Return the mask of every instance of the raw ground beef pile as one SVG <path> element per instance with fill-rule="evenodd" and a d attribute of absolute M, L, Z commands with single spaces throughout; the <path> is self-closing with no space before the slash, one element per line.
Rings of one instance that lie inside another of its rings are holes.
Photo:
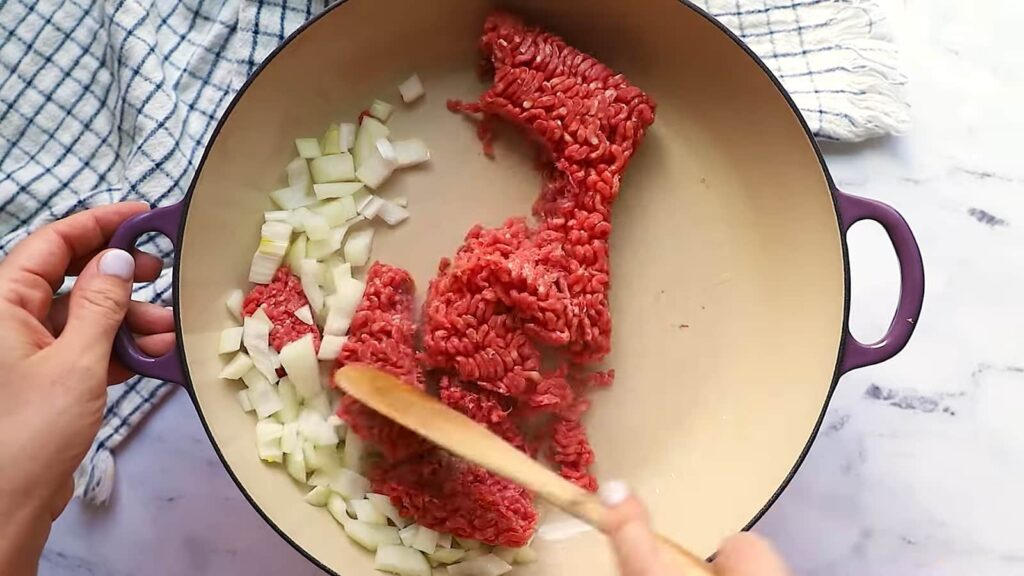
<path fill-rule="evenodd" d="M 589 468 L 595 459 L 580 418 L 589 405 L 582 393 L 589 386 L 610 384 L 613 375 L 586 369 L 609 353 L 611 323 L 608 294 L 610 217 L 622 174 L 654 117 L 654 102 L 625 78 L 551 34 L 524 25 L 519 19 L 499 12 L 487 19 L 480 47 L 495 78 L 492 87 L 475 103 L 449 102 L 451 110 L 481 115 L 485 147 L 490 139 L 485 125 L 494 116 L 514 123 L 542 144 L 546 155 L 543 191 L 534 206 L 535 227 L 522 218 L 509 219 L 500 229 L 473 228 L 452 260 L 442 259 L 437 277 L 430 284 L 423 312 L 423 348 L 418 360 L 438 381 L 440 400 L 484 424 L 522 450 L 553 462 L 563 476 L 588 489 L 597 489 Z M 389 495 L 402 513 L 431 528 L 494 544 L 521 547 L 531 536 L 537 516 L 528 493 L 509 482 L 430 447 L 355 402 L 346 402 L 340 412 L 356 432 L 377 446 L 385 456 L 374 472 L 374 490 Z M 340 358 L 341 362 L 362 361 L 391 371 L 412 385 L 423 387 L 413 352 L 412 283 L 407 274 L 391 267 L 374 265 L 367 281 L 367 292 Z"/>
<path fill-rule="evenodd" d="M 292 274 L 286 266 L 278 269 L 269 285 L 256 285 L 243 300 L 243 312 L 245 316 L 252 316 L 261 306 L 273 325 L 270 334 L 270 343 L 279 352 L 286 345 L 308 334 L 313 334 L 314 349 L 319 349 L 320 335 L 316 326 L 304 323 L 293 313 L 298 309 L 308 305 L 308 301 L 303 291 L 299 278 Z"/>

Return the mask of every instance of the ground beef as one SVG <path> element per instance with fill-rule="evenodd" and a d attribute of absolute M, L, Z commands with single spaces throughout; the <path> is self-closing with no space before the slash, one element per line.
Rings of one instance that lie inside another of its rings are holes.
<path fill-rule="evenodd" d="M 287 344 L 312 333 L 315 348 L 319 350 L 320 336 L 317 326 L 307 324 L 294 315 L 295 310 L 308 305 L 308 301 L 302 289 L 300 280 L 286 267 L 280 267 L 269 284 L 255 286 L 243 300 L 243 312 L 245 316 L 252 316 L 261 306 L 273 325 L 270 334 L 270 343 L 278 352 Z"/>
<path fill-rule="evenodd" d="M 368 269 L 364 296 L 350 326 L 347 340 L 340 353 L 339 364 L 362 363 L 384 370 L 420 389 L 425 387 L 416 361 L 415 340 L 416 329 L 413 320 L 413 304 L 414 282 L 407 272 L 396 267 L 375 263 Z M 372 444 L 387 458 L 400 459 L 426 450 L 431 446 L 420 437 L 370 409 L 353 398 L 345 396 L 341 401 L 338 413 L 359 436 Z"/>
<path fill-rule="evenodd" d="M 581 420 L 590 403 L 581 394 L 591 387 L 611 385 L 613 372 L 595 372 L 589 367 L 604 358 L 610 349 L 609 246 L 611 207 L 618 193 L 621 175 L 654 117 L 654 103 L 646 94 L 593 58 L 566 45 L 564 41 L 500 12 L 487 18 L 480 45 L 495 82 L 477 103 L 449 102 L 450 110 L 480 115 L 478 131 L 487 154 L 492 155 L 490 122 L 494 117 L 511 121 L 540 143 L 546 154 L 543 188 L 533 210 L 539 224 L 531 227 L 524 218 L 512 218 L 499 228 L 473 227 L 453 259 L 443 259 L 428 291 L 423 313 L 423 365 L 438 377 L 439 398 L 532 455 L 545 454 L 563 476 L 592 491 L 598 486 L 589 469 L 595 458 Z M 526 544 L 538 520 L 529 493 L 512 483 L 413 439 L 399 447 L 399 433 L 412 435 L 353 403 L 342 409 L 353 430 L 379 447 L 386 456 L 372 472 L 374 490 L 388 495 L 402 513 L 431 528 L 507 547 Z M 382 325 L 378 331 L 368 329 L 373 323 L 354 324 L 341 362 L 365 361 L 397 374 L 411 384 L 422 387 L 419 373 L 412 366 L 411 279 L 386 290 L 390 307 L 375 303 L 370 288 L 360 310 Z M 392 342 L 397 342 L 383 353 L 365 351 Z M 380 283 L 376 265 L 367 286 Z"/>
<path fill-rule="evenodd" d="M 374 474 L 374 490 L 391 497 L 401 514 L 433 529 L 463 537 L 506 546 L 517 547 L 527 544 L 536 525 L 537 517 L 529 492 L 512 482 L 494 475 L 479 467 L 452 456 L 438 449 L 433 449 L 413 458 L 381 466 Z"/>

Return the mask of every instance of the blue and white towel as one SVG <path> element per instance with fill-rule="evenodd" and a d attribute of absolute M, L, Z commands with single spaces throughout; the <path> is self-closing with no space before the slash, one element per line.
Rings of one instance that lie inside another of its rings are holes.
<path fill-rule="evenodd" d="M 322 0 L 1 0 L 0 5 L 0 258 L 33 229 L 84 208 L 130 199 L 164 206 L 182 198 L 215 124 L 236 91 L 270 51 L 298 26 L 325 7 Z M 745 39 L 785 83 L 819 138 L 852 141 L 905 130 L 908 114 L 894 48 L 882 34 L 884 18 L 873 2 L 850 0 L 705 0 L 702 5 Z M 164 383 L 138 378 L 110 390 L 104 423 L 92 450 L 76 476 L 76 493 L 94 503 L 106 502 L 113 486 L 114 467 L 112 451 L 172 387 Z M 137 288 L 136 298 L 169 304 L 170 269 L 155 283 Z M 168 244 L 154 237 L 140 247 L 169 256 Z"/>

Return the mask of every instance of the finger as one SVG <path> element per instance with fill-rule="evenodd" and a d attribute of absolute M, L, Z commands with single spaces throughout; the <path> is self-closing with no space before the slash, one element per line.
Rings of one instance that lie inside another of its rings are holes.
<path fill-rule="evenodd" d="M 63 283 L 66 270 L 73 261 L 104 247 L 119 225 L 130 217 L 149 209 L 145 203 L 122 203 L 87 210 L 50 224 L 33 233 L 17 245 L 0 265 L 0 296 L 29 312 L 39 320 L 43 320 L 49 308 L 54 291 Z"/>
<path fill-rule="evenodd" d="M 788 576 L 789 572 L 783 560 L 768 541 L 754 533 L 740 533 L 729 538 L 723 543 L 713 563 L 714 572 L 720 576 Z"/>
<path fill-rule="evenodd" d="M 131 294 L 131 282 L 134 272 L 134 259 L 124 250 L 113 249 L 104 251 L 88 265 L 72 289 L 66 325 L 54 345 L 64 348 L 70 357 L 77 358 L 83 367 L 101 369 L 107 367 L 115 334 L 125 317 Z"/>
<path fill-rule="evenodd" d="M 620 574 L 624 576 L 664 576 L 657 541 L 650 527 L 646 510 L 640 501 L 632 496 L 627 485 L 618 481 L 612 481 L 604 484 L 599 492 L 602 501 L 611 508 L 610 526 L 607 532 L 618 560 Z"/>
<path fill-rule="evenodd" d="M 175 348 L 176 338 L 174 333 L 164 333 L 140 337 L 136 338 L 136 342 L 142 352 L 149 356 L 154 357 L 162 356 L 170 352 Z M 127 380 L 136 375 L 126 368 L 116 359 L 111 359 L 108 371 L 108 385 L 118 384 Z"/>
<path fill-rule="evenodd" d="M 126 317 L 126 322 L 130 330 L 136 334 L 148 335 L 166 333 L 174 331 L 173 311 L 160 305 L 146 302 L 130 301 Z M 52 335 L 59 335 L 63 330 L 66 324 L 70 300 L 70 295 L 64 295 L 54 300 L 48 315 Z"/>
<path fill-rule="evenodd" d="M 136 266 L 134 278 L 136 282 L 151 282 L 157 279 L 163 269 L 164 264 L 162 259 L 159 256 L 134 248 L 130 251 L 135 259 Z M 71 262 L 64 276 L 78 276 L 85 267 L 101 250 L 96 250 L 86 255 L 78 258 Z"/>

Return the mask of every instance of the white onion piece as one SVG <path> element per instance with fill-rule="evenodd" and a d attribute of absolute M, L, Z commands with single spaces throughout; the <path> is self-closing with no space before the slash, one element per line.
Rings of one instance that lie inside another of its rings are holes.
<path fill-rule="evenodd" d="M 337 522 L 344 525 L 347 521 L 351 520 L 348 514 L 346 501 L 339 495 L 333 493 L 328 496 L 326 505 L 327 509 Z"/>
<path fill-rule="evenodd" d="M 339 126 L 338 142 L 339 148 L 341 152 L 348 152 L 353 147 L 356 138 L 357 126 L 353 123 L 341 123 Z"/>
<path fill-rule="evenodd" d="M 362 463 L 362 458 L 365 451 L 365 444 L 362 438 L 349 429 L 347 433 L 344 448 L 344 465 L 349 469 L 356 472 L 362 472 L 363 468 Z"/>
<path fill-rule="evenodd" d="M 375 118 L 379 119 L 382 122 L 387 122 L 393 111 L 394 106 L 382 100 L 374 100 L 369 109 L 369 114 Z"/>
<path fill-rule="evenodd" d="M 492 554 L 493 554 L 507 563 L 512 564 L 514 561 L 518 553 L 518 549 L 509 547 L 499 546 L 493 547 Z"/>
<path fill-rule="evenodd" d="M 312 195 L 312 179 L 307 160 L 300 157 L 292 160 L 286 167 L 286 174 L 289 187 L 297 190 L 307 197 Z M 282 208 L 291 209 L 295 207 L 289 207 L 281 206 Z"/>
<path fill-rule="evenodd" d="M 307 259 L 319 261 L 329 257 L 341 250 L 345 236 L 349 227 L 344 225 L 330 229 L 326 238 L 321 240 L 310 242 L 307 247 Z M 320 280 L 325 281 L 326 277 Z"/>
<path fill-rule="evenodd" d="M 230 292 L 226 300 L 226 307 L 235 319 L 240 322 L 242 321 L 242 308 L 244 300 L 244 293 L 239 289 L 235 289 Z"/>
<path fill-rule="evenodd" d="M 438 540 L 438 547 L 445 548 L 452 548 L 452 535 L 448 533 L 440 533 Z"/>
<path fill-rule="evenodd" d="M 283 457 L 283 453 L 280 446 L 280 439 L 283 434 L 283 427 L 281 424 L 268 419 L 260 419 L 256 425 L 256 430 L 257 450 L 260 458 L 269 462 L 281 462 Z"/>
<path fill-rule="evenodd" d="M 514 562 L 521 564 L 525 564 L 532 563 L 537 561 L 537 553 L 530 545 L 519 548 Z"/>
<path fill-rule="evenodd" d="M 303 442 L 303 449 L 307 463 L 307 467 L 313 470 L 317 470 L 323 473 L 318 479 L 319 484 L 329 485 L 332 477 L 342 466 L 336 448 L 332 446 L 315 447 L 310 441 Z"/>
<path fill-rule="evenodd" d="M 249 276 L 249 281 L 256 284 L 268 284 L 272 279 L 274 274 L 279 267 L 283 259 L 275 256 L 256 252 L 253 256 L 250 267 Z"/>
<path fill-rule="evenodd" d="M 270 196 L 275 205 L 284 210 L 292 210 L 315 203 L 317 199 L 311 192 L 311 188 L 308 189 L 303 185 L 285 187 L 271 192 Z M 304 160 L 298 159 L 304 163 Z"/>
<path fill-rule="evenodd" d="M 299 412 L 299 401 L 297 392 L 290 378 L 286 376 L 279 381 L 278 386 L 278 395 L 282 403 L 282 409 L 276 414 L 276 418 L 283 423 L 290 423 L 297 420 Z"/>
<path fill-rule="evenodd" d="M 329 485 L 330 475 L 327 471 L 322 470 L 318 470 L 310 475 L 307 481 L 307 485 L 318 487 L 325 487 L 330 491 Z M 309 458 L 308 459 L 309 454 L 304 452 L 306 458 L 307 466 L 313 466 Z"/>
<path fill-rule="evenodd" d="M 253 315 L 246 317 L 243 321 L 243 343 L 255 366 L 271 384 L 276 383 L 278 379 L 276 374 L 277 360 L 276 356 L 272 354 L 269 342 L 269 335 L 272 324 L 261 307 Z"/>
<path fill-rule="evenodd" d="M 390 134 L 390 129 L 378 120 L 370 116 L 364 116 L 359 127 L 353 147 L 351 151 L 357 170 L 374 154 L 376 154 L 375 147 L 378 140 L 382 138 L 387 138 Z"/>
<path fill-rule="evenodd" d="M 353 471 L 346 468 L 341 468 L 334 473 L 331 478 L 330 485 L 335 492 L 348 499 L 356 499 L 363 498 L 366 494 L 370 486 L 370 481 L 361 475 Z"/>
<path fill-rule="evenodd" d="M 421 80 L 418 74 L 414 74 L 399 85 L 398 88 L 402 98 L 405 103 L 411 103 L 424 95 L 425 91 Z"/>
<path fill-rule="evenodd" d="M 312 212 L 319 215 L 325 219 L 330 227 L 336 227 L 344 225 L 350 220 L 358 215 L 354 199 L 350 196 L 325 200 L 315 205 L 308 207 Z"/>
<path fill-rule="evenodd" d="M 332 362 L 336 360 L 340 354 L 342 348 L 347 340 L 347 336 L 338 336 L 329 334 L 325 334 L 322 338 L 320 347 L 318 353 L 318 360 L 325 362 Z"/>
<path fill-rule="evenodd" d="M 455 536 L 454 538 L 458 544 L 460 548 L 467 550 L 476 550 L 482 548 L 484 545 L 480 541 L 473 539 L 459 537 Z"/>
<path fill-rule="evenodd" d="M 373 567 L 377 570 L 403 576 L 431 576 L 431 566 L 420 552 L 403 546 L 395 545 L 381 545 L 377 548 Z"/>
<path fill-rule="evenodd" d="M 330 227 L 324 217 L 311 211 L 305 207 L 295 209 L 295 216 L 302 223 L 302 227 L 306 234 L 308 240 L 321 240 L 325 238 L 329 235 Z"/>
<path fill-rule="evenodd" d="M 404 208 L 408 207 L 408 198 L 404 196 L 400 196 L 395 198 L 391 201 L 395 203 L 395 204 Z"/>
<path fill-rule="evenodd" d="M 290 454 L 296 452 L 302 452 L 302 442 L 299 435 L 298 424 L 294 421 L 283 423 L 283 434 L 281 440 L 282 451 L 286 454 Z M 280 396 L 280 387 L 279 394 Z"/>
<path fill-rule="evenodd" d="M 324 155 L 336 154 L 341 152 L 339 138 L 339 125 L 331 123 L 328 127 L 324 135 L 320 141 L 320 146 L 321 150 Z"/>
<path fill-rule="evenodd" d="M 428 554 L 432 553 L 437 549 L 438 532 L 421 525 L 417 531 L 415 536 L 412 540 L 411 547 Z"/>
<path fill-rule="evenodd" d="M 432 564 L 450 564 L 457 563 L 465 557 L 466 551 L 461 549 L 443 548 L 437 548 L 428 558 Z"/>
<path fill-rule="evenodd" d="M 339 261 L 337 264 L 331 266 L 329 272 L 333 281 L 332 283 L 336 291 L 338 286 L 344 284 L 345 279 L 351 279 L 352 277 L 351 264 Z"/>
<path fill-rule="evenodd" d="M 309 304 L 314 312 L 318 312 L 324 307 L 324 297 L 319 280 L 319 269 L 317 261 L 312 259 L 306 259 L 301 261 L 298 272 L 299 279 L 305 295 Z"/>
<path fill-rule="evenodd" d="M 387 525 L 388 520 L 386 516 L 379 511 L 370 501 L 365 499 L 355 499 L 348 503 L 354 512 L 356 517 L 359 521 L 366 522 L 370 524 Z"/>
<path fill-rule="evenodd" d="M 368 220 L 370 220 L 376 217 L 381 207 L 385 201 L 379 197 L 371 195 L 367 201 L 360 207 L 358 209 L 359 214 Z"/>
<path fill-rule="evenodd" d="M 366 497 L 380 513 L 386 517 L 399 528 L 404 528 L 410 524 L 410 521 L 401 516 L 397 508 L 392 503 L 388 497 L 382 494 L 368 493 Z"/>
<path fill-rule="evenodd" d="M 309 305 L 305 305 L 295 310 L 293 313 L 299 320 L 308 325 L 313 325 L 314 322 L 311 310 Z"/>
<path fill-rule="evenodd" d="M 395 154 L 398 167 L 403 168 L 415 166 L 429 161 L 431 157 L 429 149 L 423 140 L 416 138 L 406 139 L 392 142 L 392 146 Z"/>
<path fill-rule="evenodd" d="M 327 303 L 329 312 L 324 329 L 324 334 L 339 336 L 346 335 L 352 319 L 362 299 L 365 288 L 365 283 L 350 277 L 335 277 L 335 294 L 330 297 Z"/>
<path fill-rule="evenodd" d="M 313 159 L 321 156 L 322 153 L 319 141 L 315 138 L 300 138 L 295 140 L 296 149 L 300 157 L 306 159 Z"/>
<path fill-rule="evenodd" d="M 350 234 L 344 246 L 344 257 L 346 261 L 354 266 L 363 266 L 368 263 L 374 234 L 375 232 L 373 228 L 363 228 Z"/>
<path fill-rule="evenodd" d="M 301 261 L 306 258 L 308 239 L 305 234 L 300 234 L 292 243 L 285 258 L 285 263 L 293 274 L 297 274 L 300 269 Z"/>
<path fill-rule="evenodd" d="M 247 383 L 251 401 L 258 418 L 268 418 L 282 409 L 283 405 L 275 387 L 271 384 L 254 368 L 249 374 L 255 374 L 259 380 L 251 379 Z"/>
<path fill-rule="evenodd" d="M 396 203 L 385 200 L 382 200 L 380 205 L 377 210 L 376 216 L 391 226 L 395 226 L 408 218 L 410 214 L 408 210 Z"/>
<path fill-rule="evenodd" d="M 417 533 L 420 527 L 418 524 L 412 524 L 400 530 L 399 535 L 403 545 L 411 547 Z"/>
<path fill-rule="evenodd" d="M 361 182 L 330 182 L 325 183 L 314 184 L 313 188 L 316 197 L 321 200 L 346 197 L 351 196 L 365 187 Z"/>
<path fill-rule="evenodd" d="M 354 180 L 355 176 L 355 167 L 353 158 L 348 152 L 319 157 L 310 162 L 310 170 L 313 183 L 317 184 L 335 182 L 346 182 Z"/>
<path fill-rule="evenodd" d="M 284 458 L 286 470 L 292 478 L 299 482 L 306 482 L 306 471 L 305 462 L 302 451 L 298 450 L 290 453 L 285 453 Z"/>
<path fill-rule="evenodd" d="M 270 221 L 264 223 L 261 228 L 261 239 L 267 240 L 272 242 L 281 243 L 289 243 L 293 229 L 291 225 L 286 222 L 278 221 Z"/>
<path fill-rule="evenodd" d="M 332 510 L 332 516 L 342 524 L 347 535 L 356 543 L 370 551 L 375 551 L 382 546 L 399 544 L 400 542 L 396 528 L 388 526 L 382 526 L 369 524 L 346 517 L 339 520 L 337 515 Z"/>
<path fill-rule="evenodd" d="M 281 350 L 280 357 L 282 365 L 301 399 L 311 398 L 322 392 L 319 377 L 319 368 L 314 347 L 312 334 L 307 334 L 301 338 L 288 344 Z"/>
<path fill-rule="evenodd" d="M 218 353 L 222 354 L 240 351 L 243 328 L 241 327 L 231 327 L 222 331 L 219 340 Z"/>
<path fill-rule="evenodd" d="M 304 496 L 303 501 L 313 506 L 320 507 L 325 507 L 331 494 L 329 487 L 325 486 L 316 486 L 312 489 Z"/>
<path fill-rule="evenodd" d="M 499 576 L 513 570 L 511 565 L 492 554 L 489 554 L 448 566 L 448 571 L 450 576 Z"/>
<path fill-rule="evenodd" d="M 290 216 L 290 210 L 279 210 L 277 211 L 268 211 L 264 212 L 265 222 L 272 222 L 276 221 L 287 222 Z"/>
<path fill-rule="evenodd" d="M 244 352 L 239 352 L 222 369 L 219 375 L 220 378 L 224 379 L 239 380 L 254 367 L 251 357 Z"/>
<path fill-rule="evenodd" d="M 236 396 L 238 401 L 244 412 L 250 412 L 254 410 L 250 397 L 249 389 L 243 389 L 238 391 Z"/>
<path fill-rule="evenodd" d="M 367 152 L 367 157 L 361 166 L 356 170 L 356 177 L 367 186 L 372 189 L 376 189 L 382 186 L 385 181 L 390 177 L 398 166 L 395 158 L 388 158 L 382 155 L 375 146 L 373 149 Z M 381 139 L 377 142 L 387 142 L 387 139 Z"/>

